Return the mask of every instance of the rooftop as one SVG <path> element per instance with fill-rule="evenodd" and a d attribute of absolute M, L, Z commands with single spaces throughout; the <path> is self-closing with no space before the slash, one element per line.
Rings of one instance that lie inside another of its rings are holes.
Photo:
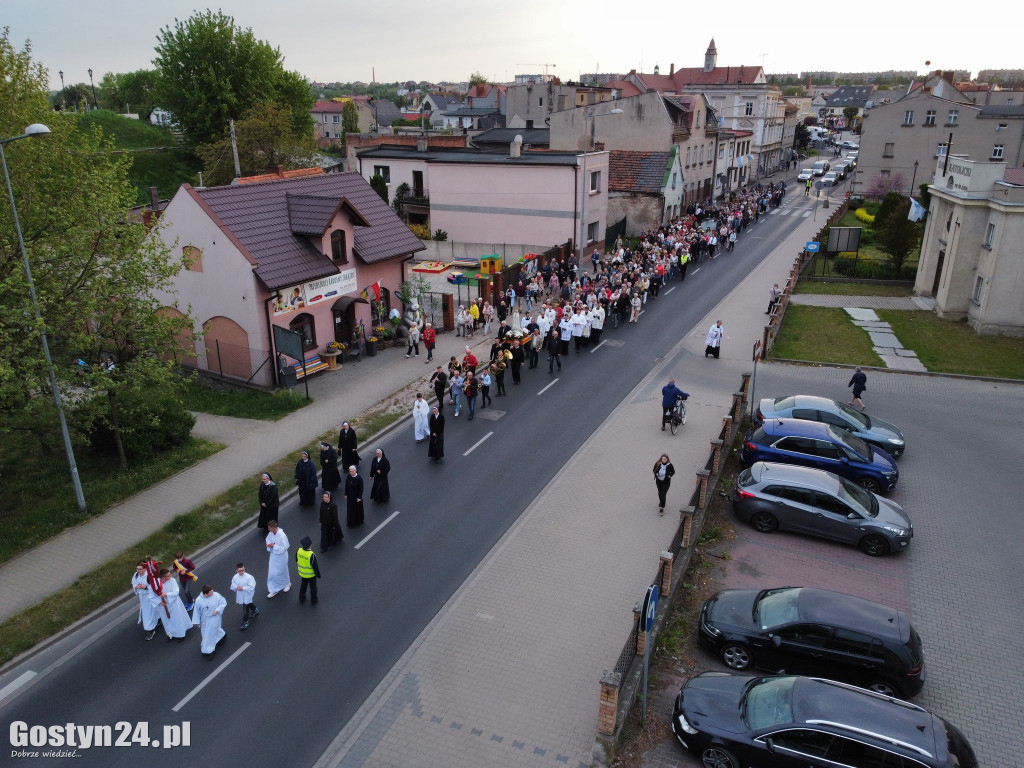
<path fill-rule="evenodd" d="M 666 151 L 649 151 L 611 150 L 609 158 L 609 176 L 608 191 L 659 194 L 664 186 L 666 171 L 673 153 Z"/>
<path fill-rule="evenodd" d="M 826 106 L 837 108 L 854 107 L 863 108 L 867 102 L 872 100 L 874 90 L 872 86 L 843 86 L 836 89 L 828 98 L 826 102 Z"/>
<path fill-rule="evenodd" d="M 405 159 L 412 159 L 433 163 L 524 165 L 576 166 L 581 153 L 542 150 L 523 151 L 520 157 L 510 157 L 507 152 L 492 152 L 479 150 L 437 149 L 419 150 L 415 148 L 393 147 L 382 147 L 358 152 L 358 157 Z"/>
<path fill-rule="evenodd" d="M 279 165 L 268 169 L 267 173 L 263 174 L 245 177 L 238 177 L 232 181 L 232 185 L 242 185 L 287 179 L 291 179 L 322 175 L 326 172 L 320 167 L 305 168 L 292 170 L 283 170 L 282 166 Z"/>
<path fill-rule="evenodd" d="M 500 144 L 507 145 L 511 143 L 517 135 L 522 136 L 523 144 L 548 146 L 550 142 L 550 129 L 546 128 L 493 128 L 477 134 L 470 139 L 475 144 Z"/>

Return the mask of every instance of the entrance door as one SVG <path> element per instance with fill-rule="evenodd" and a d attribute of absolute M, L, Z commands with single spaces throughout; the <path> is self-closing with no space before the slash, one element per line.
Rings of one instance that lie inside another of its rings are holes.
<path fill-rule="evenodd" d="M 423 171 L 412 171 L 413 185 L 413 196 L 417 198 L 421 198 L 424 196 L 423 175 Z"/>
<path fill-rule="evenodd" d="M 938 257 L 934 280 L 932 290 L 932 296 L 934 299 L 937 295 L 941 279 L 945 256 L 946 254 L 945 250 L 940 250 Z"/>
<path fill-rule="evenodd" d="M 335 310 L 333 313 L 334 325 L 334 340 L 349 345 L 353 340 L 353 331 L 355 327 L 354 316 L 354 304 L 350 304 L 344 310 L 340 311 Z"/>

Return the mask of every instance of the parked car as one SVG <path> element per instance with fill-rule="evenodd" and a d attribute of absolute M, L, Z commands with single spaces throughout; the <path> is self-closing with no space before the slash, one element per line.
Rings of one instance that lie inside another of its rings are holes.
<path fill-rule="evenodd" d="M 824 677 L 854 684 L 884 695 L 909 698 L 918 694 L 924 685 L 924 663 L 921 639 L 904 613 L 877 603 L 837 592 L 808 588 L 786 587 L 775 589 L 737 589 L 720 591 L 701 607 L 698 635 L 700 645 L 714 654 L 736 672 L 756 668 L 771 672 Z"/>
<path fill-rule="evenodd" d="M 841 180 L 845 179 L 849 171 L 849 166 L 845 161 L 841 161 L 832 166 L 832 171 L 836 173 L 839 179 Z"/>
<path fill-rule="evenodd" d="M 859 150 L 859 145 L 855 142 L 847 140 L 844 140 L 840 145 L 842 149 Z"/>
<path fill-rule="evenodd" d="M 842 160 L 847 164 L 851 172 L 856 168 L 858 163 L 857 158 L 847 156 Z"/>
<path fill-rule="evenodd" d="M 748 467 L 759 460 L 801 465 L 833 472 L 873 492 L 888 492 L 894 490 L 898 481 L 898 470 L 892 456 L 882 449 L 872 446 L 845 430 L 823 423 L 792 418 L 788 419 L 767 419 L 757 428 L 746 433 L 741 453 L 743 464 Z"/>
<path fill-rule="evenodd" d="M 826 186 L 834 186 L 838 181 L 838 174 L 834 171 L 829 171 L 822 176 L 822 183 Z"/>
<path fill-rule="evenodd" d="M 822 422 L 844 429 L 872 445 L 880 448 L 895 457 L 901 456 L 906 448 L 904 434 L 895 425 L 862 412 L 844 403 L 826 398 L 802 395 L 773 398 L 763 398 L 755 411 L 755 420 L 760 423 L 767 419 L 792 418 Z"/>
<path fill-rule="evenodd" d="M 814 174 L 813 169 L 809 168 L 801 169 L 801 170 L 797 177 L 798 181 L 805 182 L 813 178 Z"/>
<path fill-rule="evenodd" d="M 768 462 L 758 462 L 739 474 L 737 484 L 732 494 L 733 508 L 737 517 L 764 533 L 780 530 L 806 534 L 857 546 L 868 555 L 877 556 L 905 550 L 913 537 L 913 526 L 902 507 L 833 473 L 805 467 Z"/>
<path fill-rule="evenodd" d="M 859 158 L 859 150 L 855 150 L 846 152 L 844 157 L 847 159 L 858 160 Z"/>
<path fill-rule="evenodd" d="M 812 169 L 813 175 L 819 177 L 824 175 L 828 171 L 830 166 L 828 161 L 818 161 L 813 164 Z"/>
<path fill-rule="evenodd" d="M 704 768 L 790 768 L 797 766 L 884 768 L 978 768 L 977 757 L 964 735 L 949 722 L 916 705 L 842 683 L 810 677 L 786 676 L 750 677 L 708 671 L 685 682 L 676 699 L 671 726 L 679 742 L 699 758 Z"/>

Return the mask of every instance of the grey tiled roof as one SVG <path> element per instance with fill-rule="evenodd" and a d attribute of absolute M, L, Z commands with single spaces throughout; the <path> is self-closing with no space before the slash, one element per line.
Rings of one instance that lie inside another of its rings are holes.
<path fill-rule="evenodd" d="M 486 144 L 495 144 L 508 145 L 513 141 L 516 135 L 522 135 L 524 144 L 536 146 L 548 146 L 550 142 L 550 129 L 546 128 L 494 128 L 480 132 L 471 138 L 471 142 L 477 145 Z"/>
<path fill-rule="evenodd" d="M 611 150 L 609 160 L 609 191 L 660 194 L 664 183 L 666 170 L 671 156 L 671 152 L 652 151 Z"/>
<path fill-rule="evenodd" d="M 392 102 L 385 100 L 375 100 L 371 103 L 375 114 L 376 123 L 381 126 L 390 127 L 394 120 L 403 119 L 402 111 Z"/>
<path fill-rule="evenodd" d="M 827 106 L 835 108 L 843 108 L 853 106 L 861 108 L 865 106 L 866 102 L 872 99 L 873 90 L 872 86 L 842 86 L 832 93 L 826 102 Z"/>
<path fill-rule="evenodd" d="M 217 187 L 194 191 L 257 261 L 256 274 L 268 289 L 282 288 L 337 273 L 336 264 L 313 245 L 308 236 L 321 235 L 326 225 L 322 216 L 330 216 L 344 198 L 371 226 L 355 226 L 354 251 L 364 263 L 373 263 L 423 250 L 423 244 L 358 173 L 338 173 L 239 186 Z M 292 227 L 297 225 L 305 234 L 296 234 Z"/>

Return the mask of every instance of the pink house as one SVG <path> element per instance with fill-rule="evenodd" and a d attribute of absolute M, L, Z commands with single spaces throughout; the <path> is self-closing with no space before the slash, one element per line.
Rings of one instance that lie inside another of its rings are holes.
<path fill-rule="evenodd" d="M 361 322 L 368 330 L 379 320 L 378 311 L 360 296 L 370 285 L 379 288 L 385 314 L 398 300 L 392 295 L 404 280 L 404 262 L 424 246 L 359 174 L 340 173 L 199 189 L 183 184 L 162 213 L 159 235 L 183 255 L 187 268 L 176 277 L 176 295 L 165 295 L 167 313 L 190 306 L 196 321 L 195 355 L 184 363 L 264 385 L 273 383 L 276 355 L 271 328 L 274 324 L 300 333 L 306 355 L 314 355 L 333 340 L 349 342 Z"/>

